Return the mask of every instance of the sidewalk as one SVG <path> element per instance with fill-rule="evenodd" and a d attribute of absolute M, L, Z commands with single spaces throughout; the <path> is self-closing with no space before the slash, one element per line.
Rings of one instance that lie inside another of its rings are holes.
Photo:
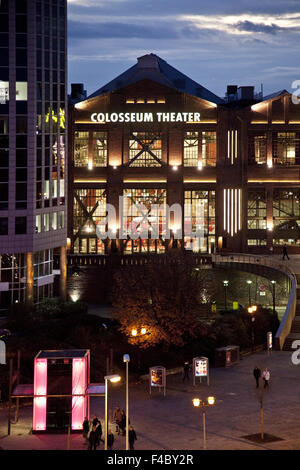
<path fill-rule="evenodd" d="M 300 415 L 300 366 L 292 365 L 290 352 L 274 352 L 269 357 L 265 351 L 242 359 L 240 364 L 227 368 L 211 369 L 210 374 L 211 385 L 208 387 L 203 384 L 193 388 L 192 384 L 183 384 L 181 375 L 167 377 L 167 397 L 155 391 L 150 397 L 148 391 L 148 381 L 130 387 L 130 419 L 135 428 L 137 435 L 136 449 L 193 450 L 202 448 L 202 419 L 201 412 L 192 406 L 192 397 L 199 396 L 204 399 L 210 395 L 215 395 L 218 404 L 207 411 L 206 419 L 207 431 L 207 449 L 300 449 L 300 439 L 298 431 L 298 423 Z M 0 448 L 5 449 L 67 449 L 67 435 L 30 435 L 32 412 L 30 406 L 21 410 L 19 423 L 12 426 L 12 436 L 6 436 L 7 428 L 7 413 L 0 410 Z M 265 432 L 276 436 L 284 440 L 268 444 L 256 444 L 246 440 L 242 436 L 258 433 L 260 429 L 260 416 L 259 399 L 252 373 L 255 364 L 261 368 L 268 367 L 271 373 L 270 389 L 266 391 L 264 401 L 264 412 Z M 112 410 L 118 405 L 125 409 L 125 383 L 117 388 L 111 386 L 109 395 L 112 400 Z M 95 413 L 104 421 L 104 398 L 93 398 L 91 402 L 91 414 Z M 81 435 L 75 434 L 71 436 L 71 449 L 85 449 Z M 125 449 L 125 437 L 115 435 L 115 450 Z M 115 431 L 115 425 L 111 424 L 112 430 Z"/>

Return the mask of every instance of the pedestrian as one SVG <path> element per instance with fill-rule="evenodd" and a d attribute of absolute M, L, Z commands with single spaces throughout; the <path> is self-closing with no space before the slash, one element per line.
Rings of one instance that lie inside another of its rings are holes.
<path fill-rule="evenodd" d="M 136 432 L 135 431 L 132 425 L 131 427 L 130 425 L 129 430 L 129 442 L 130 450 L 134 450 L 134 441 L 137 440 Z"/>
<path fill-rule="evenodd" d="M 264 382 L 264 388 L 265 388 L 269 387 L 270 373 L 268 369 L 266 368 L 265 368 L 262 375 Z"/>
<path fill-rule="evenodd" d="M 184 374 L 183 375 L 183 381 L 184 383 L 186 378 L 189 382 L 189 374 L 190 366 L 187 360 L 184 364 L 183 369 Z"/>
<path fill-rule="evenodd" d="M 117 406 L 114 413 L 114 420 L 116 424 L 116 431 L 118 434 L 119 436 L 120 432 L 120 425 L 122 416 L 122 412 L 119 406 Z"/>
<path fill-rule="evenodd" d="M 90 428 L 90 423 L 87 417 L 84 418 L 83 427 L 83 438 L 86 440 L 84 441 L 88 441 L 88 436 Z"/>
<path fill-rule="evenodd" d="M 112 429 L 109 429 L 107 437 L 107 444 L 108 450 L 112 450 L 112 449 L 114 442 L 114 436 L 111 430 Z"/>
<path fill-rule="evenodd" d="M 282 258 L 284 261 L 286 256 L 288 260 L 290 259 L 288 255 L 287 248 L 286 244 L 284 244 L 283 249 L 283 258 Z"/>
<path fill-rule="evenodd" d="M 253 369 L 253 374 L 256 381 L 256 388 L 259 388 L 259 380 L 261 376 L 261 370 L 257 367 L 259 366 L 255 366 L 254 371 Z"/>
<path fill-rule="evenodd" d="M 97 446 L 100 445 L 100 441 L 104 442 L 102 438 L 101 439 L 102 435 L 102 427 L 101 422 L 98 418 L 98 422 L 95 428 L 96 428 L 95 431 L 96 429 L 96 434 Z"/>
<path fill-rule="evenodd" d="M 126 415 L 124 410 L 122 410 L 121 413 L 121 418 L 119 426 L 119 428 L 122 432 L 123 437 L 125 435 L 126 425 Z"/>
<path fill-rule="evenodd" d="M 93 415 L 93 418 L 92 425 L 96 427 L 99 421 L 98 420 L 97 416 L 95 415 Z"/>
<path fill-rule="evenodd" d="M 92 430 L 89 435 L 89 444 L 90 442 L 89 450 L 96 450 L 97 442 L 96 428 L 97 427 L 93 426 Z"/>

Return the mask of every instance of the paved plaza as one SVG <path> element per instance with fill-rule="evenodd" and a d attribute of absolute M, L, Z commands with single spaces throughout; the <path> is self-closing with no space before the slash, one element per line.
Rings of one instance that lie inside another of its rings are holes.
<path fill-rule="evenodd" d="M 300 449 L 299 423 L 300 413 L 300 366 L 292 365 L 290 352 L 274 352 L 269 357 L 265 351 L 243 358 L 239 364 L 228 368 L 211 369 L 210 373 L 211 383 L 209 387 L 203 384 L 199 385 L 194 389 L 192 384 L 182 383 L 182 375 L 167 376 L 167 397 L 157 392 L 149 396 L 147 382 L 131 385 L 130 390 L 130 419 L 136 430 L 138 439 L 135 446 L 137 450 L 178 450 L 196 450 L 202 448 L 202 412 L 192 406 L 192 397 L 199 396 L 203 398 L 213 394 L 217 399 L 217 405 L 207 410 L 207 449 L 237 449 L 241 450 L 262 449 Z M 7 437 L 7 411 L 0 411 L 0 448 L 5 449 L 67 449 L 67 435 L 30 435 L 32 414 L 30 406 L 21 409 L 19 424 L 12 426 L 12 435 Z M 252 372 L 255 364 L 261 368 L 268 367 L 271 373 L 270 388 L 264 395 L 264 410 L 265 432 L 277 436 L 283 440 L 267 444 L 258 444 L 245 440 L 242 436 L 258 433 L 260 429 L 260 417 L 259 398 Z M 113 409 L 117 404 L 125 409 L 125 384 L 113 387 L 112 398 Z M 91 402 L 91 413 L 96 413 L 101 419 L 103 425 L 104 411 L 104 398 L 93 398 Z M 71 449 L 86 449 L 81 435 L 75 434 L 71 436 Z M 125 449 L 125 437 L 115 435 L 115 450 Z M 115 433 L 115 424 L 111 428 Z M 103 443 L 99 449 L 103 449 Z"/>

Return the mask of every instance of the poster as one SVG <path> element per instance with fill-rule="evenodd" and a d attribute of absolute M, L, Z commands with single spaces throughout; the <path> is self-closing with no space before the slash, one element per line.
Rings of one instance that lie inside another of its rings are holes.
<path fill-rule="evenodd" d="M 153 387 L 157 386 L 158 387 L 163 387 L 163 370 L 161 369 L 155 369 L 151 371 L 151 386 Z"/>
<path fill-rule="evenodd" d="M 198 377 L 207 376 L 207 362 L 206 360 L 199 359 L 195 361 L 195 376 Z"/>

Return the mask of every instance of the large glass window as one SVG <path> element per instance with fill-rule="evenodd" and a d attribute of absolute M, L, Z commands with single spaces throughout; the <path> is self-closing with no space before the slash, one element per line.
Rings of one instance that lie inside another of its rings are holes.
<path fill-rule="evenodd" d="M 92 138 L 93 146 L 93 166 L 98 167 L 105 167 L 107 164 L 107 133 L 105 132 L 93 132 L 93 140 Z"/>
<path fill-rule="evenodd" d="M 73 231 L 74 251 L 76 253 L 93 253 L 104 254 L 105 250 L 104 244 L 102 240 L 98 238 L 96 231 L 97 225 L 105 221 L 106 213 L 106 194 L 104 189 L 75 189 L 74 194 Z"/>
<path fill-rule="evenodd" d="M 193 191 L 185 191 L 184 222 L 184 231 L 185 229 L 184 243 L 185 249 L 194 251 L 195 252 L 208 253 L 214 251 L 215 239 L 215 191 L 191 190 Z M 195 237 L 187 236 L 185 232 L 196 233 L 197 230 L 202 231 L 201 237 Z"/>
<path fill-rule="evenodd" d="M 299 133 L 293 132 L 278 132 L 273 134 L 273 158 L 274 164 L 283 165 L 289 165 L 300 164 L 300 152 L 299 141 L 300 143 Z"/>
<path fill-rule="evenodd" d="M 263 133 L 259 134 L 254 134 L 250 135 L 249 140 L 249 163 L 264 164 L 268 163 L 267 162 L 267 135 L 266 133 Z"/>
<path fill-rule="evenodd" d="M 128 234 L 128 239 L 123 241 L 123 249 L 125 254 L 149 252 L 163 253 L 165 249 L 166 217 L 166 211 L 164 207 L 160 212 L 155 205 L 166 205 L 166 189 L 124 189 L 123 194 L 124 198 L 123 205 L 123 220 L 122 227 L 124 235 Z M 148 237 L 138 237 L 139 232 L 142 234 L 147 233 Z M 133 232 L 137 234 L 133 237 L 129 235 Z M 137 206 L 143 206 L 143 210 Z"/>
<path fill-rule="evenodd" d="M 88 165 L 88 152 L 89 136 L 89 132 L 88 132 L 79 131 L 75 132 L 74 155 L 74 165 L 78 167 L 87 167 Z"/>
<path fill-rule="evenodd" d="M 184 139 L 184 166 L 191 167 L 197 167 L 198 165 L 198 147 L 199 143 L 198 132 L 185 132 Z"/>
<path fill-rule="evenodd" d="M 267 215 L 266 210 L 266 192 L 263 190 L 248 190 L 248 229 L 267 229 L 266 219 Z"/>
<path fill-rule="evenodd" d="M 160 132 L 156 133 L 150 132 L 134 132 L 130 134 L 129 147 L 129 166 L 136 167 L 157 167 L 161 166 L 162 150 L 162 135 Z"/>
<path fill-rule="evenodd" d="M 273 236 L 275 244 L 295 244 L 300 245 L 300 189 L 294 189 L 290 190 L 284 189 L 275 189 L 273 195 Z"/>
<path fill-rule="evenodd" d="M 202 133 L 202 165 L 205 166 L 216 166 L 216 132 L 209 132 L 205 131 L 203 132 Z"/>

